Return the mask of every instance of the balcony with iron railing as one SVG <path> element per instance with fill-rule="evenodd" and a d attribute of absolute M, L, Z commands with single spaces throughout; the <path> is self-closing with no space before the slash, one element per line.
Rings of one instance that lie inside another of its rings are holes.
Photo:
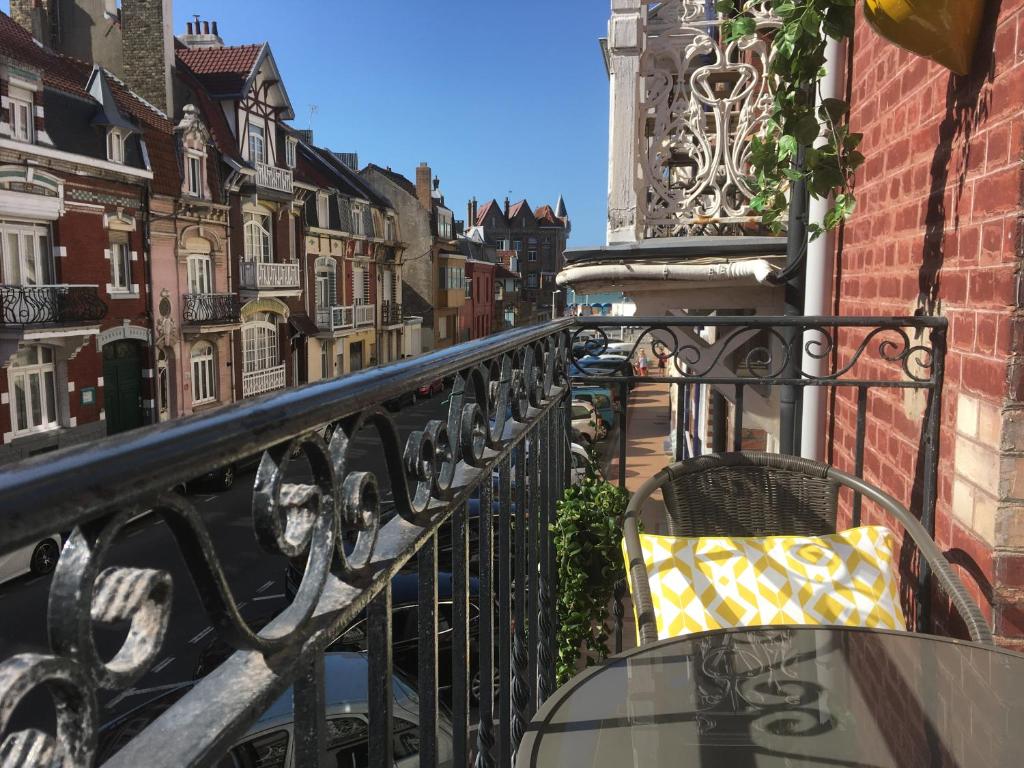
<path fill-rule="evenodd" d="M 402 305 L 396 302 L 384 301 L 381 306 L 382 318 L 382 324 L 386 326 L 400 325 L 403 321 L 402 314 Z"/>
<path fill-rule="evenodd" d="M 274 367 L 243 373 L 243 397 L 248 398 L 257 396 L 285 388 L 287 384 L 286 375 L 286 366 L 282 364 Z"/>
<path fill-rule="evenodd" d="M 356 304 L 354 307 L 354 322 L 356 327 L 361 327 L 372 326 L 376 324 L 376 304 Z"/>
<path fill-rule="evenodd" d="M 292 262 L 279 263 L 242 260 L 240 280 L 242 289 L 273 292 L 281 290 L 290 292 L 301 288 L 299 264 Z"/>
<path fill-rule="evenodd" d="M 55 679 L 61 704 L 57 735 L 26 729 L 10 735 L 27 753 L 59 750 L 81 765 L 93 764 L 97 727 L 123 697 L 158 688 L 167 659 L 195 654 L 195 643 L 220 643 L 198 664 L 201 680 L 174 689 L 173 696 L 104 729 L 99 740 L 103 766 L 194 766 L 256 754 L 264 709 L 291 705 L 294 765 L 322 765 L 337 733 L 334 702 L 325 699 L 325 676 L 341 662 L 334 652 L 355 623 L 368 684 L 363 686 L 364 745 L 370 765 L 393 765 L 397 749 L 410 754 L 391 726 L 415 718 L 420 764 L 485 762 L 508 767 L 532 717 L 554 692 L 559 569 L 551 529 L 558 500 L 571 479 L 570 386 L 593 385 L 615 392 L 618 425 L 634 421 L 658 386 L 677 400 L 670 428 L 657 410 L 678 459 L 715 448 L 739 448 L 750 428 L 779 431 L 787 426 L 787 406 L 808 389 L 832 389 L 857 412 L 857 432 L 843 438 L 858 473 L 864 469 L 867 415 L 882 393 L 918 392 L 931 404 L 923 417 L 917 514 L 928 533 L 934 532 L 945 320 L 933 318 L 851 318 L 664 317 L 566 319 L 511 331 L 191 419 L 144 429 L 11 467 L 0 476 L 0 555 L 73 528 L 49 593 L 50 652 L 12 656 L 0 668 L 2 714 Z M 264 553 L 246 550 L 234 526 L 231 547 L 214 547 L 210 532 L 218 520 L 198 514 L 201 499 L 167 491 L 219 467 L 232 466 L 262 451 L 251 499 L 252 524 Z M 108 548 L 140 510 L 156 511 L 182 554 L 180 562 L 143 566 L 107 564 Z M 249 598 L 224 573 L 242 567 L 252 584 L 277 583 L 285 558 L 292 558 L 289 604 L 265 600 L 266 615 L 240 611 Z M 412 660 L 396 651 L 399 584 L 411 578 L 419 585 L 408 600 L 417 607 Z M 821 377 L 800 370 L 800 354 L 836 349 L 842 333 L 865 340 Z M 630 356 L 666 354 L 668 368 L 641 380 L 627 363 L 595 356 L 620 337 Z M 615 481 L 624 487 L 651 451 L 630 454 L 621 427 L 611 438 Z M 441 381 L 451 396 L 425 401 L 403 416 L 402 432 L 386 407 Z M 284 365 L 242 376 L 246 398 L 285 387 Z M 905 581 L 915 627 L 930 629 L 928 579 Z M 191 602 L 199 620 L 196 631 L 168 632 L 172 589 L 193 580 L 198 591 L 174 589 L 176 612 Z M 92 650 L 93 631 L 118 628 L 124 640 L 102 656 Z M 620 596 L 612 610 L 615 649 L 630 636 Z M 411 700 L 390 673 L 400 666 L 413 672 L 419 697 Z M 720 397 L 719 420 L 692 406 Z"/>
<path fill-rule="evenodd" d="M 334 332 L 350 329 L 355 326 L 354 309 L 353 305 L 343 306 L 317 307 L 316 318 L 317 327 L 323 331 Z"/>
<path fill-rule="evenodd" d="M 236 324 L 240 322 L 240 309 L 241 305 L 239 297 L 234 294 L 221 294 L 203 293 L 201 294 L 184 294 L 183 299 L 183 324 L 194 326 L 221 325 Z"/>
<path fill-rule="evenodd" d="M 98 286 L 94 285 L 0 285 L 0 325 L 15 325 L 78 324 L 99 322 L 107 315 L 107 306 L 99 296 Z"/>
<path fill-rule="evenodd" d="M 275 166 L 261 162 L 255 162 L 255 168 L 256 172 L 255 183 L 257 187 L 271 190 L 288 194 L 292 194 L 294 190 L 293 173 L 290 169 Z"/>

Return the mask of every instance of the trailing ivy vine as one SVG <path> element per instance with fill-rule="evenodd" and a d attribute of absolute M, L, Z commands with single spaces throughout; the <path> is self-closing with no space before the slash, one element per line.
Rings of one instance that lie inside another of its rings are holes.
<path fill-rule="evenodd" d="M 556 674 L 558 685 L 565 684 L 575 673 L 582 648 L 588 666 L 607 658 L 609 633 L 608 609 L 616 583 L 625 578 L 625 569 L 621 549 L 623 516 L 630 497 L 626 491 L 601 479 L 591 470 L 580 484 L 567 488 L 557 506 L 557 519 L 551 526 L 556 550 L 558 573 L 557 632 L 558 654 Z"/>
<path fill-rule="evenodd" d="M 788 203 L 788 193 L 794 183 L 802 179 L 814 198 L 834 197 L 822 225 L 813 222 L 808 226 L 813 240 L 854 213 L 853 175 L 865 159 L 857 149 L 863 134 L 851 133 L 847 123 L 849 104 L 841 99 L 817 99 L 817 86 L 824 75 L 825 53 L 827 38 L 842 40 L 852 36 L 856 0 L 770 0 L 770 5 L 783 24 L 774 34 L 771 73 L 775 79 L 774 101 L 763 134 L 751 141 L 752 184 L 756 192 L 751 206 L 761 214 L 764 225 L 778 234 L 784 226 Z M 751 11 L 757 0 L 717 0 L 718 12 L 732 16 L 726 26 L 727 39 L 733 40 L 756 33 L 756 21 Z M 802 167 L 795 163 L 801 148 L 805 148 Z"/>

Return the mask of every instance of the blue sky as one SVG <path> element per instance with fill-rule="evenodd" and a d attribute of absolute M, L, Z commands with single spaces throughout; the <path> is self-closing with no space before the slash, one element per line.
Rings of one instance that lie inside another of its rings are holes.
<path fill-rule="evenodd" d="M 175 31 L 180 35 L 194 12 L 217 22 L 228 45 L 269 40 L 295 108 L 297 127 L 312 123 L 317 143 L 338 151 L 358 151 L 361 162 L 389 166 L 413 179 L 416 164 L 427 160 L 439 177 L 449 206 L 463 219 L 468 197 L 528 199 L 533 206 L 555 202 L 562 193 L 573 221 L 572 245 L 594 245 L 604 243 L 607 179 L 608 84 L 596 39 L 605 34 L 610 4 L 605 0 L 521 0 L 515 4 L 490 0 L 309 0 L 305 2 L 274 0 L 180 0 L 174 3 Z M 318 111 L 310 120 L 310 105 Z"/>

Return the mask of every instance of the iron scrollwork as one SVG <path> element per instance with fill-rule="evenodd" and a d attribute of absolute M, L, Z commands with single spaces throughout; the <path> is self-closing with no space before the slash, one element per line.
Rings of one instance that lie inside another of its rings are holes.
<path fill-rule="evenodd" d="M 34 286 L 12 285 L 1 285 L 0 290 L 0 323 L 18 325 L 78 322 L 100 322 L 106 315 L 108 306 L 99 298 L 97 286 L 40 285 Z"/>
<path fill-rule="evenodd" d="M 234 294 L 186 294 L 184 297 L 183 318 L 186 323 L 240 323 L 240 302 L 238 296 Z"/>
<path fill-rule="evenodd" d="M 294 599 L 268 627 L 257 633 L 242 616 L 205 523 L 187 498 L 172 492 L 119 509 L 82 511 L 82 522 L 72 531 L 53 578 L 47 609 L 51 654 L 20 654 L 0 665 L 0 763 L 28 766 L 91 765 L 95 758 L 99 691 L 126 689 L 149 671 L 159 655 L 169 620 L 173 585 L 171 574 L 163 570 L 106 566 L 107 555 L 129 522 L 149 507 L 166 521 L 216 634 L 234 649 L 260 652 L 268 657 L 281 652 L 302 653 L 323 622 L 313 620 L 330 575 L 366 595 L 381 588 L 381 580 L 370 578 L 382 564 L 375 559 L 383 537 L 379 477 L 350 468 L 353 439 L 364 428 L 375 431 L 382 447 L 397 514 L 414 525 L 433 525 L 451 513 L 450 500 L 467 486 L 456 485 L 456 466 L 483 468 L 516 437 L 506 430 L 509 418 L 521 424 L 529 435 L 551 414 L 530 411 L 563 401 L 568 353 L 567 333 L 556 330 L 533 334 L 534 340 L 494 356 L 482 355 L 470 365 L 453 373 L 448 420 L 431 420 L 402 443 L 397 426 L 381 402 L 338 416 L 326 440 L 323 429 L 301 434 L 264 451 L 254 482 L 252 509 L 254 530 L 262 550 L 307 562 Z M 10 717 L 24 697 L 41 686 L 50 690 L 58 716 L 55 736 L 31 730 L 9 732 Z M 120 650 L 108 661 L 99 655 L 92 636 L 95 626 L 130 625 Z M 312 482 L 287 483 L 288 466 L 301 452 L 312 471 Z M 154 439 L 174 441 L 174 425 Z M 475 482 L 490 482 L 489 471 L 477 471 Z M 283 420 L 277 427 L 284 438 L 289 428 Z M 246 418 L 244 406 L 232 418 Z M 344 396 L 344 381 L 334 384 Z"/>

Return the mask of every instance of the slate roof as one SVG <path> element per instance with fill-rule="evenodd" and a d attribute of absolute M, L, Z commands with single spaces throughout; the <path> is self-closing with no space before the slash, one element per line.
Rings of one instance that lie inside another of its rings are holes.
<path fill-rule="evenodd" d="M 176 56 L 195 76 L 198 81 L 214 96 L 233 96 L 242 93 L 260 58 L 266 43 L 214 48 L 198 48 L 176 47 Z"/>
<path fill-rule="evenodd" d="M 45 90 L 44 98 L 47 106 L 47 131 L 59 149 L 99 159 L 106 159 L 105 140 L 92 123 L 101 107 L 88 92 L 95 65 L 56 53 L 40 46 L 28 31 L 0 12 L 0 54 L 40 72 Z M 156 191 L 173 194 L 180 190 L 180 178 L 173 137 L 173 124 L 161 112 L 129 90 L 125 84 L 110 73 L 105 71 L 104 79 L 118 111 L 138 124 L 146 143 Z M 126 148 L 128 164 L 132 167 L 143 167 L 142 158 L 132 143 Z"/>
<path fill-rule="evenodd" d="M 299 141 L 300 153 L 304 151 L 312 162 L 309 169 L 315 169 L 318 177 L 325 180 L 330 179 L 329 183 L 311 182 L 326 188 L 337 188 L 341 193 L 357 198 L 367 200 L 380 207 L 389 209 L 393 208 L 389 200 L 375 191 L 355 172 L 343 163 L 329 150 L 311 145 L 303 141 Z"/>
<path fill-rule="evenodd" d="M 366 166 L 361 173 L 371 169 L 379 173 L 389 179 L 398 186 L 410 194 L 416 196 L 416 189 L 415 184 L 402 174 L 396 172 L 389 168 L 383 168 L 371 163 Z"/>

